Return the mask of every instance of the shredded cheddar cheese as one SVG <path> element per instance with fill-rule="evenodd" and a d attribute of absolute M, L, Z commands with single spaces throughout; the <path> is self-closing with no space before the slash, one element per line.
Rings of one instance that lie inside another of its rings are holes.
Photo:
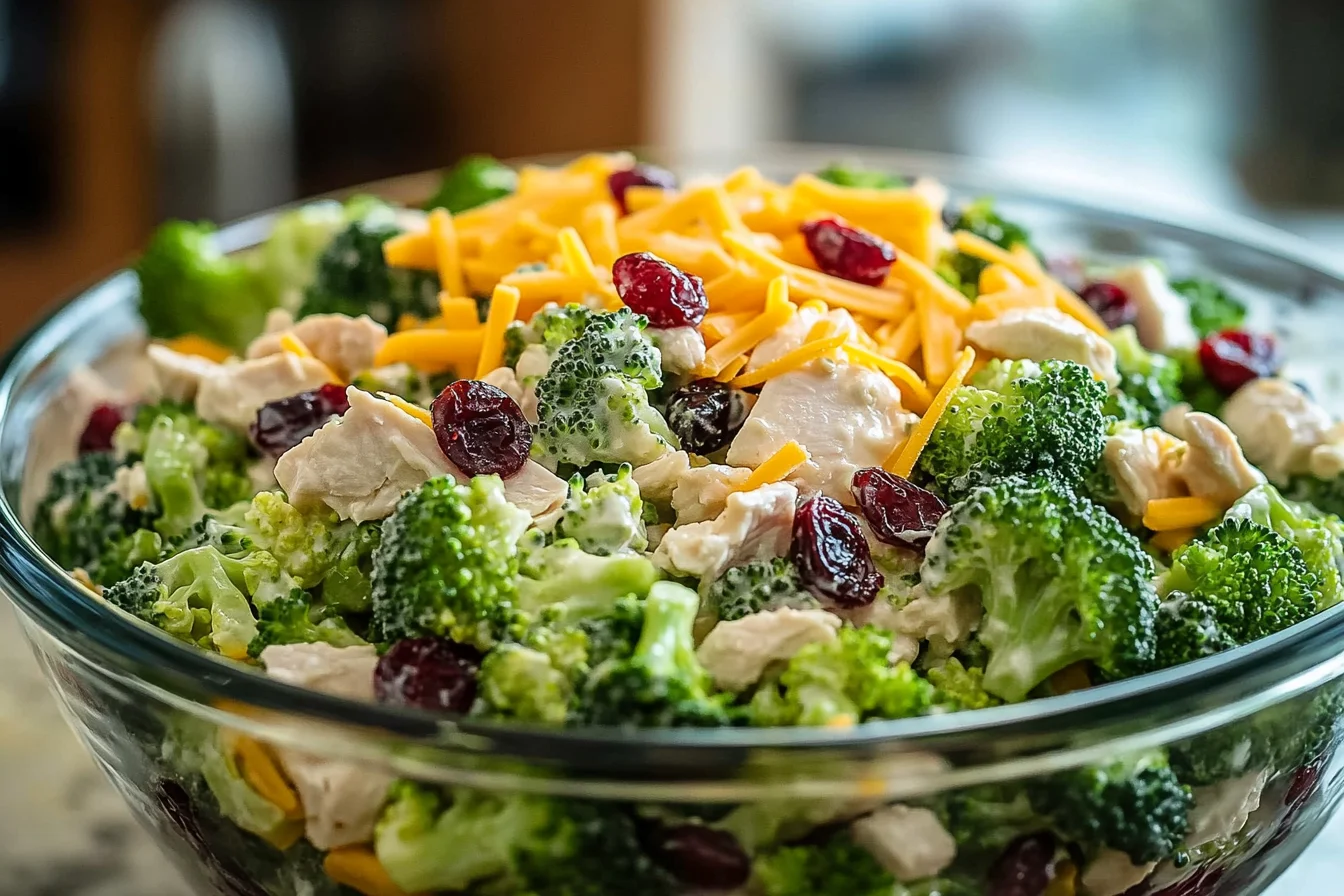
<path fill-rule="evenodd" d="M 208 339 L 194 334 L 189 334 L 161 341 L 164 346 L 181 354 L 194 356 L 221 363 L 229 359 L 234 354 L 231 350 Z"/>
<path fill-rule="evenodd" d="M 297 793 L 281 771 L 269 748 L 250 737 L 239 735 L 233 739 L 232 745 L 236 764 L 242 777 L 252 790 L 282 811 L 288 819 L 295 820 L 304 818 L 304 809 Z"/>
<path fill-rule="evenodd" d="M 383 256 L 387 265 L 394 267 L 431 271 L 437 270 L 438 266 L 435 244 L 428 231 L 416 231 L 400 234 L 389 239 L 383 243 Z"/>
<path fill-rule="evenodd" d="M 705 357 L 695 372 L 698 377 L 715 377 L 730 360 L 754 347 L 791 320 L 795 312 L 794 306 L 789 302 L 789 281 L 785 276 L 775 277 L 768 287 L 765 311 L 707 350 Z"/>
<path fill-rule="evenodd" d="M 919 322 L 921 348 L 925 377 L 932 384 L 941 384 L 952 370 L 956 357 L 956 353 L 963 343 L 963 332 L 949 313 L 926 293 L 916 299 L 916 311 Z"/>
<path fill-rule="evenodd" d="M 1224 508 L 1216 502 L 1206 498 L 1188 496 L 1181 497 L 1152 499 L 1148 502 L 1143 517 L 1144 526 L 1156 532 L 1165 532 L 1202 526 L 1212 522 L 1222 515 Z"/>
<path fill-rule="evenodd" d="M 763 462 L 734 490 L 743 492 L 753 490 L 767 484 L 781 481 L 810 460 L 810 456 L 804 447 L 795 441 L 789 441 Z"/>
<path fill-rule="evenodd" d="M 914 370 L 902 362 L 883 356 L 863 347 L 847 344 L 844 349 L 852 362 L 876 369 L 886 374 L 898 385 L 912 410 L 922 412 L 927 409 L 933 397 L 927 386 Z"/>
<path fill-rule="evenodd" d="M 1193 540 L 1198 534 L 1198 529 L 1191 527 L 1186 527 L 1157 532 L 1150 541 L 1154 546 L 1169 553 L 1173 552 Z"/>
<path fill-rule="evenodd" d="M 295 335 L 291 332 L 286 332 L 281 334 L 278 341 L 282 350 L 297 357 L 308 359 L 314 359 L 314 356 L 309 348 Z"/>
<path fill-rule="evenodd" d="M 431 329 L 406 330 L 391 334 L 377 352 L 374 361 L 374 366 L 384 366 L 403 362 L 425 373 L 463 372 L 474 370 L 483 345 L 484 327 L 470 330 L 450 331 Z"/>
<path fill-rule="evenodd" d="M 953 235 L 958 249 L 977 258 L 1002 265 L 1028 285 L 1047 287 L 1053 294 L 1057 307 L 1100 335 L 1105 336 L 1110 332 L 1097 315 L 1081 298 L 1045 273 L 1028 252 L 1010 252 L 971 232 L 962 230 Z"/>
<path fill-rule="evenodd" d="M 749 355 L 745 354 L 741 354 L 730 362 L 714 377 L 715 381 L 723 383 L 729 383 L 739 374 L 749 361 Z"/>
<path fill-rule="evenodd" d="M 484 329 L 482 348 L 476 369 L 476 378 L 480 379 L 500 365 L 503 354 L 503 343 L 506 328 L 515 318 L 520 300 L 520 293 L 517 288 L 501 284 L 496 287 L 492 295 L 490 307 Z"/>
<path fill-rule="evenodd" d="M 378 396 L 424 424 L 432 427 L 433 423 L 431 412 L 391 393 L 379 392 Z"/>
<path fill-rule="evenodd" d="M 479 318 L 478 306 L 475 299 L 460 297 L 451 297 L 446 293 L 441 293 L 439 300 L 442 326 L 447 329 L 469 329 L 481 326 Z"/>
<path fill-rule="evenodd" d="M 452 216 L 445 209 L 436 209 L 429 213 L 428 219 L 430 236 L 433 242 L 436 267 L 439 275 L 441 288 L 453 295 L 463 295 L 466 291 L 461 268 L 457 233 Z"/>
<path fill-rule="evenodd" d="M 953 370 L 930 403 L 928 410 L 915 426 L 904 443 L 884 465 L 888 471 L 903 477 L 908 477 L 942 415 L 946 410 L 956 389 L 960 387 L 976 358 L 975 351 L 969 346 L 963 349 Z"/>
<path fill-rule="evenodd" d="M 780 357 L 748 373 L 739 376 L 730 383 L 737 388 L 759 385 L 784 373 L 799 369 L 832 353 L 847 341 L 849 334 L 839 333 L 832 335 L 812 339 Z"/>
<path fill-rule="evenodd" d="M 372 849 L 365 845 L 339 847 L 332 850 L 323 858 L 323 870 L 327 876 L 338 884 L 349 887 L 365 896 L 409 896 L 406 892 L 396 885 L 381 864 Z"/>
<path fill-rule="evenodd" d="M 972 316 L 979 320 L 987 320 L 999 317 L 1007 311 L 1028 308 L 1048 308 L 1055 307 L 1054 297 L 1049 289 L 1042 287 L 1021 287 L 980 295 L 973 308 Z"/>
<path fill-rule="evenodd" d="M 978 280 L 978 292 L 982 297 L 987 294 L 1022 288 L 1025 284 L 1018 276 L 1002 264 L 994 263 L 986 266 L 982 271 Z"/>

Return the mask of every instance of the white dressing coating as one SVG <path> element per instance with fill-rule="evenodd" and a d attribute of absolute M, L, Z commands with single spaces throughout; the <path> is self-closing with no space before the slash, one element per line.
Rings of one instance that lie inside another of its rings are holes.
<path fill-rule="evenodd" d="M 244 432 L 254 421 L 258 410 L 269 402 L 314 390 L 330 382 L 330 370 L 316 359 L 300 357 L 286 352 L 261 358 L 220 365 L 201 381 L 196 397 L 196 410 L 204 420 Z"/>
<path fill-rule="evenodd" d="M 691 469 L 690 459 L 687 452 L 679 450 L 665 454 L 649 463 L 635 467 L 633 473 L 633 478 L 640 491 L 641 497 L 646 501 L 661 505 L 669 505 L 672 501 L 676 486 Z"/>
<path fill-rule="evenodd" d="M 1188 302 L 1171 288 L 1162 270 L 1151 261 L 1142 261 L 1108 274 L 1106 280 L 1121 288 L 1136 305 L 1135 329 L 1143 346 L 1152 351 L 1167 353 L 1174 350 L 1191 348 L 1198 344 L 1199 339 L 1190 319 Z"/>
<path fill-rule="evenodd" d="M 149 507 L 152 502 L 152 496 L 143 462 L 137 462 L 129 466 L 118 467 L 114 473 L 113 481 L 106 487 L 106 491 L 117 495 L 132 509 L 143 510 Z"/>
<path fill-rule="evenodd" d="M 1073 318 L 1054 308 L 1025 308 L 1007 311 L 994 319 L 973 322 L 965 330 L 966 339 L 977 347 L 1005 358 L 1039 361 L 1054 360 L 1073 361 L 1087 367 L 1109 386 L 1116 386 L 1120 380 L 1116 367 L 1116 352 L 1111 343 Z"/>
<path fill-rule="evenodd" d="M 515 365 L 515 370 L 521 389 L 520 407 L 528 421 L 535 424 L 538 419 L 538 405 L 536 395 L 536 384 L 548 371 L 552 359 L 544 345 L 528 345 L 521 353 Z"/>
<path fill-rule="evenodd" d="M 1192 495 L 1209 499 L 1225 507 L 1229 506 L 1248 491 L 1265 481 L 1264 475 L 1247 461 L 1235 435 L 1221 420 L 1207 413 L 1188 411 L 1188 406 L 1180 405 L 1167 411 L 1162 418 L 1164 428 L 1185 441 L 1185 445 L 1174 452 L 1174 470 Z"/>
<path fill-rule="evenodd" d="M 708 580 L 715 578 L 731 567 L 757 560 L 786 555 L 790 546 L 797 489 L 789 483 L 771 483 L 752 491 L 734 493 L 727 499 L 725 510 L 716 519 L 677 527 L 665 533 L 652 557 L 661 568 L 680 575 L 695 576 Z"/>
<path fill-rule="evenodd" d="M 697 327 L 685 326 L 670 328 L 649 328 L 646 332 L 660 352 L 662 368 L 665 372 L 677 376 L 684 376 L 690 374 L 704 360 L 706 349 L 703 338 Z"/>
<path fill-rule="evenodd" d="M 738 693 L 756 683 L 771 663 L 786 661 L 807 645 L 833 640 L 841 624 L 840 618 L 824 610 L 801 610 L 784 608 L 751 614 L 735 620 L 718 623 L 703 640 L 696 655 L 719 688 Z"/>
<path fill-rule="evenodd" d="M 716 517 L 724 510 L 728 496 L 739 488 L 751 475 L 750 469 L 719 464 L 710 464 L 705 466 L 689 468 L 681 473 L 671 494 L 671 506 L 676 513 L 678 524 L 695 523 Z"/>
<path fill-rule="evenodd" d="M 779 358 L 802 345 L 813 326 L 824 318 L 831 323 L 834 332 L 843 332 L 852 337 L 863 332 L 846 309 L 834 309 L 825 313 L 813 306 L 801 307 L 789 321 L 754 348 L 744 371 L 751 372 Z"/>
<path fill-rule="evenodd" d="M 489 372 L 482 377 L 482 381 L 494 386 L 504 392 L 521 407 L 524 397 L 524 390 L 515 371 L 511 367 L 501 366 Z"/>

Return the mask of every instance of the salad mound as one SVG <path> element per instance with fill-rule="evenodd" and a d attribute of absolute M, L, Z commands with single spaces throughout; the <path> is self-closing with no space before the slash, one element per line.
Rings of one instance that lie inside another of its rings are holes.
<path fill-rule="evenodd" d="M 149 388 L 141 394 L 92 394 L 76 458 L 54 472 L 31 526 L 41 546 L 99 599 L 178 639 L 292 684 L 430 712 L 550 726 L 844 726 L 1016 704 L 1176 666 L 1279 632 L 1344 597 L 1344 430 L 1287 378 L 1273 337 L 1247 328 L 1248 308 L 1221 285 L 1141 259 L 1052 260 L 987 198 L 955 206 L 941 185 L 840 164 L 778 184 L 751 168 L 679 186 L 671 174 L 617 153 L 517 171 L 477 155 L 451 171 L 425 209 L 396 208 L 371 197 L 313 203 L 280 216 L 262 246 L 224 256 L 206 225 L 165 223 L 138 264 Z M 1264 724 L 1029 782 L 987 786 L 898 806 L 682 808 L 685 813 L 438 788 L 337 765 L 193 723 L 163 734 L 179 800 L 202 799 L 264 849 L 291 856 L 310 892 L 668 893 L 746 887 L 765 896 L 988 893 L 993 869 L 1040 853 L 1071 893 L 1113 896 L 1144 880 L 1158 863 L 1233 837 L 1239 828 L 1207 813 L 1254 802 L 1273 775 L 1309 764 L 1328 744 L 1336 707 L 1323 700 L 1285 731 Z"/>

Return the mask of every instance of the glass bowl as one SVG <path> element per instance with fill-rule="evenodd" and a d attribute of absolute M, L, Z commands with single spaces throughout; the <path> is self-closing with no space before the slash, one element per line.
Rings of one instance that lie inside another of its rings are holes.
<path fill-rule="evenodd" d="M 1214 757 L 1224 768 L 1198 790 L 1194 840 L 1224 834 L 1147 873 L 1120 865 L 1106 878 L 1091 857 L 1059 849 L 1049 861 L 1056 879 L 1048 885 L 1041 837 L 966 845 L 956 860 L 966 882 L 941 892 L 993 896 L 1068 896 L 1072 893 L 1252 894 L 1261 892 L 1315 836 L 1344 792 L 1334 759 L 1344 666 L 1344 607 L 1337 607 L 1264 641 L 1176 669 L 1025 704 L 834 730 L 552 730 L 454 718 L 353 702 L 285 685 L 141 625 L 91 598 L 40 551 L 21 523 L 80 414 L 57 400 L 74 370 L 89 364 L 115 373 L 123 347 L 140 339 L 135 277 L 125 270 L 91 287 L 55 312 L 11 350 L 0 376 L 0 578 L 69 721 L 141 820 L 201 895 L 347 893 L 322 874 L 320 856 L 302 842 L 283 850 L 226 819 L 204 773 L 173 748 L 186 729 L 214 744 L 252 743 L 351 764 L 362 774 L 400 777 L 493 797 L 525 792 L 572 809 L 617 809 L 682 881 L 677 892 L 705 892 L 716 879 L 704 825 L 733 825 L 752 817 L 807 819 L 795 833 L 887 804 L 945 804 L 948 794 L 1010 782 L 1039 782 L 1056 773 L 1167 746 L 1189 763 Z M 1158 257 L 1174 271 L 1212 274 L 1255 300 L 1260 321 L 1283 337 L 1293 361 L 1289 374 L 1329 399 L 1342 364 L 1332 346 L 1344 306 L 1344 277 L 1323 265 L 1308 246 L 1250 223 L 1153 218 L 1109 199 L 1058 189 L 956 159 L 822 147 L 768 149 L 750 159 L 767 174 L 785 178 L 841 157 L 905 174 L 937 176 L 960 198 L 995 194 L 1006 215 L 1025 221 L 1050 251 Z M 229 251 L 254 244 L 267 234 L 269 213 L 225 227 L 219 237 Z M 417 175 L 363 188 L 410 202 L 430 193 L 433 175 Z M 684 172 L 727 169 L 734 160 L 669 161 Z M 594 877 L 587 894 L 632 892 L 619 876 L 606 885 Z M 364 881 L 362 891 L 379 896 L 391 892 Z M 680 850 L 667 846 L 673 836 L 690 837 Z M 488 892 L 513 892 L 496 880 Z"/>

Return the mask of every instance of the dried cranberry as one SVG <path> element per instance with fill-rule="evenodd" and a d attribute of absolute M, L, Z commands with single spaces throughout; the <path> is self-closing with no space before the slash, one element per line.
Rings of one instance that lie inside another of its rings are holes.
<path fill-rule="evenodd" d="M 622 214 L 627 214 L 626 191 L 630 186 L 650 186 L 665 189 L 675 189 L 677 185 L 676 176 L 671 172 L 657 166 L 641 163 L 631 168 L 615 171 L 608 178 L 609 189 Z"/>
<path fill-rule="evenodd" d="M 990 869 L 988 879 L 987 896 L 1041 896 L 1053 877 L 1056 840 L 1051 834 L 1043 832 L 1021 837 L 1009 844 Z"/>
<path fill-rule="evenodd" d="M 213 886 L 227 896 L 265 896 L 265 892 L 249 880 L 247 873 L 237 865 L 233 859 L 221 857 L 215 854 L 201 828 L 189 794 L 180 784 L 170 780 L 160 780 L 155 789 L 156 799 L 164 815 L 172 826 L 185 841 L 195 855 L 208 870 Z"/>
<path fill-rule="evenodd" d="M 748 415 L 746 393 L 710 379 L 700 379 L 692 382 L 676 391 L 669 400 L 667 408 L 667 419 L 669 426 L 678 437 L 682 448 L 693 453 L 707 455 L 728 445 L 741 428 Z"/>
<path fill-rule="evenodd" d="M 258 410 L 256 419 L 249 429 L 251 440 L 262 453 L 277 457 L 295 446 L 324 425 L 333 417 L 343 415 L 349 408 L 345 387 L 333 384 L 327 384 L 314 391 L 309 391 L 267 403 Z"/>
<path fill-rule="evenodd" d="M 437 712 L 464 713 L 471 707 L 476 695 L 478 675 L 482 658 L 480 652 L 471 646 L 436 637 L 421 637 L 401 640 L 379 658 L 374 674 L 375 696 L 379 702 L 419 708 Z"/>
<path fill-rule="evenodd" d="M 113 449 L 112 439 L 113 434 L 117 428 L 126 418 L 124 409 L 116 405 L 102 404 L 94 408 L 79 439 L 78 447 L 79 453 L 107 452 Z"/>
<path fill-rule="evenodd" d="M 431 406 L 433 427 L 440 449 L 456 467 L 468 476 L 491 474 L 507 477 L 519 471 L 527 460 L 532 441 L 532 430 L 517 403 L 499 387 L 477 380 L 457 380 L 443 389 Z"/>
<path fill-rule="evenodd" d="M 662 328 L 697 326 L 704 318 L 708 305 L 701 278 L 683 271 L 651 253 L 639 252 L 625 255 L 615 260 L 612 270 L 614 286 L 623 303 L 632 310 L 647 317 L 652 326 Z"/>
<path fill-rule="evenodd" d="M 791 555 L 803 583 L 818 598 L 842 607 L 858 607 L 870 604 L 885 581 L 874 567 L 868 543 L 857 519 L 837 501 L 827 496 L 818 496 L 804 503 L 796 513 L 793 527 Z"/>
<path fill-rule="evenodd" d="M 867 468 L 857 472 L 852 479 L 851 489 L 861 511 L 878 539 L 890 545 L 907 548 L 922 553 L 938 522 L 949 509 L 939 497 L 901 477 L 880 468 Z"/>
<path fill-rule="evenodd" d="M 1206 378 L 1221 391 L 1229 395 L 1253 379 L 1275 375 L 1281 366 L 1281 358 L 1276 339 L 1270 335 L 1237 330 L 1226 330 L 1207 336 L 1199 345 L 1199 359 Z"/>
<path fill-rule="evenodd" d="M 884 281 L 896 256 L 892 245 L 874 235 L 832 219 L 824 219 L 805 223 L 800 228 L 807 246 L 818 266 L 825 273 L 865 285 L 876 286 Z"/>
<path fill-rule="evenodd" d="M 732 889 L 745 884 L 750 875 L 751 861 L 733 834 L 695 824 L 684 824 L 659 830 L 655 836 L 649 838 L 649 848 L 656 861 L 680 880 L 694 887 L 713 890 Z"/>
<path fill-rule="evenodd" d="M 1092 310 L 1096 312 L 1106 326 L 1113 329 L 1134 323 L 1137 318 L 1137 307 L 1126 291 L 1114 284 L 1106 282 L 1093 282 L 1084 287 L 1080 293 L 1080 297 Z"/>

